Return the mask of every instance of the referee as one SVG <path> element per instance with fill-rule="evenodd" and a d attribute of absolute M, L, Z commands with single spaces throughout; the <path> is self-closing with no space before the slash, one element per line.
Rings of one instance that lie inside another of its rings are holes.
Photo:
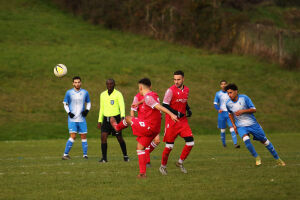
<path fill-rule="evenodd" d="M 124 100 L 122 94 L 118 90 L 114 89 L 115 85 L 115 81 L 112 79 L 108 79 L 106 82 L 107 90 L 106 90 L 100 94 L 100 107 L 98 123 L 97 125 L 98 129 L 101 129 L 101 143 L 102 157 L 99 162 L 102 163 L 107 163 L 107 137 L 111 134 L 116 137 L 120 145 L 123 155 L 124 161 L 127 162 L 130 160 L 127 154 L 126 144 L 122 136 L 122 132 L 116 132 L 113 128 L 110 123 L 110 117 L 115 117 L 118 123 L 125 117 L 125 107 Z"/>

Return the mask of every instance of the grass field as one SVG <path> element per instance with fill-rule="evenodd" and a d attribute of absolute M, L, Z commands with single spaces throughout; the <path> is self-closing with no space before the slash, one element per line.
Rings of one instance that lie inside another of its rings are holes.
<path fill-rule="evenodd" d="M 0 199 L 6 200 L 17 199 L 138 199 L 237 199 L 299 199 L 300 175 L 300 167 L 299 139 L 296 134 L 274 134 L 270 138 L 279 154 L 286 162 L 286 167 L 277 167 L 274 160 L 264 146 L 257 142 L 253 142 L 262 159 L 263 163 L 261 167 L 254 166 L 254 160 L 243 144 L 241 149 L 234 149 L 228 134 L 227 137 L 228 147 L 224 150 L 218 136 L 209 135 L 196 136 L 195 145 L 185 165 L 188 170 L 188 174 L 182 174 L 174 164 L 178 157 L 184 144 L 182 139 L 178 139 L 169 159 L 167 176 L 161 176 L 158 170 L 163 146 L 162 144 L 152 153 L 152 168 L 148 169 L 148 179 L 139 181 L 136 177 L 138 171 L 138 164 L 135 149 L 136 143 L 133 137 L 126 137 L 131 162 L 126 163 L 122 160 L 121 151 L 115 138 L 109 138 L 108 156 L 109 162 L 105 164 L 98 164 L 100 152 L 100 140 L 94 139 L 89 139 L 89 160 L 82 160 L 81 141 L 76 141 L 71 152 L 72 160 L 62 162 L 61 157 L 66 140 L 14 141 L 0 141 L 0 186 L 1 190 Z"/>
<path fill-rule="evenodd" d="M 214 109 L 213 104 L 214 95 L 219 88 L 219 80 L 224 79 L 238 84 L 241 93 L 246 93 L 253 101 L 257 109 L 257 119 L 268 133 L 299 133 L 300 127 L 298 120 L 300 116 L 299 108 L 300 104 L 300 76 L 298 71 L 293 72 L 284 70 L 275 65 L 258 60 L 252 57 L 224 54 L 212 54 L 203 50 L 189 47 L 185 47 L 117 31 L 107 30 L 99 26 L 94 26 L 68 13 L 62 12 L 46 0 L 11 0 L 9 4 L 2 0 L 0 4 L 0 62 L 1 92 L 0 99 L 3 103 L 0 108 L 0 140 L 47 139 L 66 138 L 66 114 L 63 108 L 62 101 L 66 90 L 71 88 L 71 78 L 75 75 L 80 75 L 83 80 L 83 87 L 89 91 L 92 103 L 92 108 L 88 118 L 90 137 L 99 138 L 99 132 L 96 128 L 99 109 L 99 95 L 105 88 L 105 79 L 113 77 L 116 81 L 117 87 L 123 94 L 128 112 L 133 97 L 137 91 L 136 84 L 139 79 L 146 76 L 151 77 L 153 84 L 153 88 L 159 95 L 161 100 L 166 89 L 172 85 L 172 73 L 178 69 L 183 69 L 186 74 L 186 85 L 190 87 L 189 103 L 193 111 L 193 118 L 190 122 L 195 134 L 217 134 L 216 125 L 217 114 Z M 68 75 L 60 80 L 53 75 L 53 67 L 59 63 L 65 63 L 68 68 Z"/>

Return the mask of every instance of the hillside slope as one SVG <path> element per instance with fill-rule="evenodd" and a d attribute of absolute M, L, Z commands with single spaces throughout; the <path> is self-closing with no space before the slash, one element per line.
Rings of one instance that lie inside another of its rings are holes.
<path fill-rule="evenodd" d="M 186 74 L 186 85 L 190 87 L 190 98 L 189 103 L 193 111 L 193 116 L 190 121 L 194 134 L 205 134 L 218 133 L 216 126 L 216 113 L 213 107 L 213 99 L 220 80 L 225 79 L 238 85 L 241 93 L 245 93 L 251 97 L 257 109 L 257 115 L 258 120 L 267 132 L 299 132 L 300 80 L 299 72 L 293 72 L 282 70 L 278 66 L 262 62 L 253 57 L 244 57 L 226 54 L 220 55 L 210 54 L 205 51 L 201 50 L 149 39 L 145 37 L 114 31 L 91 25 L 79 18 L 67 13 L 63 13 L 48 1 L 28 0 L 11 0 L 9 5 L 4 1 L 0 1 L 0 48 L 1 52 L 0 59 L 1 94 L 0 99 L 2 103 L 0 110 L 0 140 L 21 139 L 67 138 L 67 124 L 66 114 L 63 108 L 62 101 L 66 90 L 72 87 L 71 78 L 75 75 L 81 75 L 83 83 L 83 87 L 91 93 L 92 109 L 88 117 L 89 137 L 98 137 L 100 132 L 96 129 L 99 107 L 99 93 L 105 89 L 105 79 L 113 77 L 116 81 L 117 87 L 124 95 L 127 115 L 133 97 L 137 92 L 136 84 L 139 79 L 145 77 L 150 77 L 153 83 L 153 89 L 159 93 L 161 100 L 165 91 L 172 83 L 172 72 L 178 69 L 184 70 Z M 68 68 L 68 75 L 60 80 L 53 75 L 53 67 L 59 63 L 65 63 Z M 125 134 L 129 135 L 129 129 Z"/>

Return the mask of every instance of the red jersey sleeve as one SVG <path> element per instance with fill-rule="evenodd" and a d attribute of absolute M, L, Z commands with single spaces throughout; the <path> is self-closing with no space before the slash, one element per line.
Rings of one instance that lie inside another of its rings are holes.
<path fill-rule="evenodd" d="M 166 104 L 170 105 L 171 99 L 172 101 L 173 93 L 171 89 L 168 89 L 165 94 L 163 101 L 164 104 Z"/>
<path fill-rule="evenodd" d="M 133 100 L 132 104 L 137 104 L 138 103 L 138 99 L 136 95 Z M 131 110 L 136 111 L 137 111 L 138 107 L 133 108 L 132 106 L 131 109 Z"/>
<path fill-rule="evenodd" d="M 145 98 L 145 104 L 152 108 L 153 108 L 158 104 L 160 104 L 151 96 L 147 95 Z"/>

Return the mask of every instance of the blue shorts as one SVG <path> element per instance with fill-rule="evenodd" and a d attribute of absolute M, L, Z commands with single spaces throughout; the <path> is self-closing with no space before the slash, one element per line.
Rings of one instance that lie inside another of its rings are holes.
<path fill-rule="evenodd" d="M 223 111 L 222 113 L 218 113 L 218 128 L 221 129 L 225 129 L 226 127 L 226 122 L 228 126 L 228 127 L 232 127 L 233 126 L 229 117 L 229 115 L 227 111 Z"/>
<path fill-rule="evenodd" d="M 86 134 L 87 132 L 87 125 L 86 121 L 82 122 L 68 122 L 68 125 L 69 133 L 73 133 Z"/>
<path fill-rule="evenodd" d="M 254 124 L 250 126 L 242 127 L 237 127 L 237 129 L 238 133 L 241 138 L 246 134 L 252 134 L 253 136 L 253 140 L 264 141 L 268 140 L 267 139 L 265 134 L 261 126 L 257 123 Z"/>

